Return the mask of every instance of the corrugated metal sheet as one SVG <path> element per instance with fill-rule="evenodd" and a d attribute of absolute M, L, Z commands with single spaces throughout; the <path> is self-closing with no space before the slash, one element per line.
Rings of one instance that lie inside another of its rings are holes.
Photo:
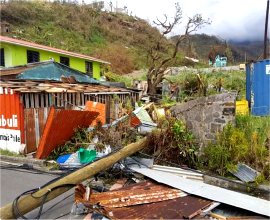
<path fill-rule="evenodd" d="M 38 109 L 32 108 L 26 108 L 28 109 L 24 109 L 25 129 L 25 142 L 26 144 L 25 153 L 30 153 L 36 151 L 42 134 L 45 126 L 50 108 L 36 108 Z"/>
<path fill-rule="evenodd" d="M 6 67 L 0 68 L 0 73 L 1 79 L 9 79 L 9 76 L 14 79 L 16 79 L 16 75 L 17 75 L 25 71 L 25 70 L 32 69 L 34 67 L 39 66 L 44 64 L 48 64 L 52 62 L 51 60 L 49 61 L 44 61 L 32 63 L 29 63 L 25 65 L 14 66 L 10 67 Z"/>
<path fill-rule="evenodd" d="M 13 77 L 11 78 L 16 78 L 16 75 L 17 75 L 26 70 L 29 69 L 33 68 L 33 67 L 38 65 L 38 63 L 34 63 L 34 65 L 32 64 L 28 64 L 24 66 L 19 66 L 6 68 L 2 68 L 0 69 L 0 73 L 1 79 L 5 79 L 6 77 L 4 76 L 13 76 Z M 13 75 L 15 75 L 15 76 L 14 76 Z"/>
<path fill-rule="evenodd" d="M 142 122 L 140 123 L 153 123 L 152 119 L 151 118 L 148 113 L 144 108 L 140 107 L 133 111 L 133 114 L 137 116 L 136 117 Z"/>
<path fill-rule="evenodd" d="M 153 121 L 146 110 L 143 108 L 141 107 L 136 109 L 132 112 L 131 125 L 131 126 L 136 127 L 140 125 L 144 124 L 155 127 L 157 126 Z"/>
<path fill-rule="evenodd" d="M 131 206 L 127 207 L 115 208 L 110 208 L 104 207 L 104 214 L 111 219 L 177 219 L 192 218 L 201 213 L 202 210 L 212 204 L 211 201 L 200 198 L 193 196 L 186 196 L 170 200 L 148 204 Z"/>
<path fill-rule="evenodd" d="M 172 167 L 157 165 L 153 165 L 153 167 L 152 169 L 160 171 L 177 175 L 182 177 L 186 179 L 190 179 L 199 181 L 203 181 L 203 174 L 189 170 L 181 169 L 183 168 Z"/>
<path fill-rule="evenodd" d="M 92 125 L 96 125 L 99 120 L 103 126 L 106 122 L 106 105 L 102 103 L 90 101 L 87 101 L 85 105 L 85 110 L 88 111 L 94 111 L 99 112 L 99 116 L 93 121 Z"/>
<path fill-rule="evenodd" d="M 270 212 L 269 205 L 270 207 L 270 202 L 266 200 L 254 197 L 236 192 L 197 181 L 182 178 L 182 177 L 168 173 L 163 172 L 154 170 L 147 168 L 135 166 L 129 166 L 134 171 L 140 173 L 144 175 L 159 182 L 170 186 L 184 191 L 184 192 L 199 196 L 219 202 L 223 203 L 237 207 L 257 213 L 263 215 L 270 216 Z"/>
<path fill-rule="evenodd" d="M 103 207 L 121 207 L 134 205 L 150 203 L 168 200 L 180 197 L 186 196 L 187 194 L 180 191 L 180 190 L 169 187 L 164 185 L 158 184 L 148 181 L 140 183 L 134 184 L 120 189 L 107 192 L 99 193 L 95 193 L 90 196 L 90 204 L 98 204 Z"/>
<path fill-rule="evenodd" d="M 250 85 L 247 85 L 247 92 L 248 100 L 250 95 L 251 112 L 253 115 L 260 116 L 270 115 L 270 60 L 268 59 L 266 60 L 258 61 L 254 63 L 250 64 L 250 70 L 247 70 L 247 83 L 250 83 Z M 250 80 L 249 82 L 249 78 L 250 76 Z M 250 90 L 249 92 L 249 88 L 250 86 Z"/>
<path fill-rule="evenodd" d="M 17 79 L 28 80 L 42 80 L 61 81 L 59 82 L 67 81 L 74 82 L 95 84 L 99 84 L 99 81 L 98 81 L 83 73 L 79 71 L 70 68 L 60 63 L 58 63 L 51 61 L 52 62 L 44 63 L 40 63 L 40 65 L 24 70 L 16 77 Z M 4 72 L 3 69 L 2 72 Z"/>
<path fill-rule="evenodd" d="M 0 142 L 1 148 L 16 152 L 19 152 L 21 145 L 21 143 L 25 143 L 24 136 L 24 126 L 23 107 L 20 101 L 20 97 L 18 94 L 14 94 L 13 90 L 0 87 Z"/>
<path fill-rule="evenodd" d="M 72 137 L 74 133 L 74 129 L 81 127 L 88 127 L 92 122 L 99 114 L 96 112 L 86 111 L 66 110 L 56 109 L 52 107 L 50 110 L 46 124 L 40 141 L 38 146 L 37 153 L 36 157 L 40 159 L 46 158 L 50 153 L 53 149 L 59 145 L 64 143 Z"/>
<path fill-rule="evenodd" d="M 256 177 L 259 175 L 259 172 L 258 172 L 250 167 L 246 166 L 248 165 L 242 164 L 238 164 L 237 169 L 237 171 L 232 173 L 241 180 L 245 182 L 254 182 Z"/>

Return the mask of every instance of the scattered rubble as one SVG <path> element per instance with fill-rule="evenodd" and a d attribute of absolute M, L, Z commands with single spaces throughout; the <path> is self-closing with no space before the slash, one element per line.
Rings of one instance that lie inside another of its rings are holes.
<path fill-rule="evenodd" d="M 138 182 L 128 182 L 128 179 L 117 179 L 116 183 L 112 183 L 112 187 L 109 191 L 101 192 L 90 190 L 86 188 L 95 188 L 95 181 L 91 181 L 86 187 L 82 185 L 78 185 L 75 190 L 75 203 L 79 207 L 85 207 L 88 211 L 83 214 L 92 213 L 100 213 L 104 218 L 115 219 L 173 219 L 194 218 L 207 219 L 211 218 L 218 219 L 234 219 L 243 218 L 248 219 L 255 218 L 266 219 L 270 214 L 268 209 L 269 201 L 259 199 L 216 187 L 202 183 L 198 184 L 197 180 L 186 180 L 178 177 L 175 173 L 166 174 L 152 168 L 151 172 L 144 170 L 151 170 L 140 163 L 134 164 L 134 159 L 128 158 L 129 164 L 125 165 L 135 171 L 134 175 L 138 172 L 146 176 L 139 180 L 134 177 Z M 254 199 L 253 209 L 250 204 L 245 204 L 244 200 L 251 203 Z M 228 196 L 224 196 L 225 191 L 232 195 L 231 200 Z M 229 199 L 232 206 L 225 205 Z M 238 207 L 254 211 L 252 212 L 237 208 Z M 212 200 L 206 197 L 212 193 Z M 218 190 L 224 191 L 224 193 L 217 194 Z M 176 168 L 171 166 L 171 170 L 179 170 Z M 204 184 L 203 188 L 198 185 Z M 152 180 L 147 179 L 148 175 Z M 261 216 L 255 213 L 263 214 Z M 114 188 L 116 184 L 118 188 Z"/>
<path fill-rule="evenodd" d="M 32 195 L 50 195 L 50 199 L 55 197 L 78 184 L 75 189 L 74 195 L 75 199 L 71 214 L 84 216 L 91 219 L 99 218 L 106 219 L 181 219 L 185 218 L 216 219 L 255 218 L 263 218 L 270 216 L 268 200 L 254 197 L 206 183 L 203 172 L 193 169 L 191 162 L 195 162 L 196 150 L 198 146 L 191 133 L 187 129 L 184 123 L 173 118 L 168 118 L 167 112 L 161 108 L 157 108 L 151 103 L 145 106 L 140 107 L 109 124 L 103 125 L 98 123 L 92 128 L 78 130 L 74 134 L 74 128 L 78 128 L 78 123 L 71 126 L 69 137 L 64 140 L 68 140 L 65 144 L 62 137 L 60 145 L 52 144 L 45 135 L 43 142 L 50 143 L 50 147 L 44 146 L 38 150 L 38 156 L 42 148 L 44 158 L 55 159 L 61 169 L 70 169 L 75 170 L 62 179 L 34 191 Z M 23 214 L 40 205 L 31 194 L 22 200 L 17 201 L 17 206 Z M 250 168 L 243 164 L 238 166 L 238 171 L 234 174 L 244 181 L 254 181 L 254 176 L 248 179 L 243 177 L 243 167 Z M 11 205 L 1 208 L 1 217 L 8 218 L 13 217 Z M 174 166 L 169 166 L 161 161 L 174 162 Z M 226 205 L 236 212 L 230 213 L 226 210 Z M 53 117 L 46 126 L 53 127 Z M 30 198 L 31 202 L 24 208 L 24 203 Z M 62 126 L 67 127 L 62 123 L 55 123 L 54 126 Z M 75 136 L 70 138 L 71 130 Z M 128 157 L 137 152 L 135 157 Z M 144 153 L 148 158 L 141 158 Z M 45 127 L 46 132 L 49 133 L 49 129 Z M 52 128 L 50 135 L 54 136 Z M 143 148 L 142 154 L 138 154 Z"/>

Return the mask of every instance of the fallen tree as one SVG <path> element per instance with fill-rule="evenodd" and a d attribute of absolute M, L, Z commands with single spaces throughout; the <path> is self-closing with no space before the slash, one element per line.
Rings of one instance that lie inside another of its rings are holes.
<path fill-rule="evenodd" d="M 40 206 L 40 204 L 45 203 L 53 199 L 67 191 L 71 189 L 73 186 L 82 182 L 102 171 L 110 167 L 117 162 L 133 154 L 142 149 L 148 145 L 148 139 L 149 138 L 145 137 L 137 142 L 130 144 L 116 152 L 106 157 L 101 159 L 78 170 L 66 176 L 59 180 L 48 185 L 33 193 L 34 194 L 24 196 L 19 199 L 17 205 L 19 212 L 23 215 L 31 211 Z M 10 203 L 0 209 L 0 219 L 13 219 L 17 217 L 14 216 L 13 203 Z M 43 196 L 47 194 L 45 201 Z"/>

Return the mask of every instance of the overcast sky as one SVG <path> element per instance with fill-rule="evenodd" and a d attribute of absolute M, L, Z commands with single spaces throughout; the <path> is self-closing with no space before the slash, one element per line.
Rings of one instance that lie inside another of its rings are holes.
<path fill-rule="evenodd" d="M 231 39 L 238 40 L 263 40 L 264 34 L 266 7 L 267 0 L 177 0 L 111 0 L 113 4 L 115 6 L 122 7 L 126 6 L 129 13 L 132 11 L 132 15 L 135 15 L 141 18 L 149 20 L 151 23 L 156 17 L 161 18 L 165 14 L 173 16 L 175 7 L 174 6 L 175 2 L 179 2 L 183 12 L 183 18 L 199 13 L 203 15 L 204 18 L 211 18 L 212 24 L 203 28 L 200 32 L 209 34 L 210 35 L 216 35 L 227 40 Z M 178 33 L 180 32 L 174 29 L 174 33 Z M 110 0 L 104 0 L 108 4 Z M 86 2 L 93 2 L 90 0 L 86 0 Z"/>

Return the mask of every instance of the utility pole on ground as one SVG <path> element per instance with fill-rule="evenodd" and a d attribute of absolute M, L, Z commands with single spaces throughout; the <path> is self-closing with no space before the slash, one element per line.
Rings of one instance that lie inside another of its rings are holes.
<path fill-rule="evenodd" d="M 30 195 L 26 195 L 19 199 L 18 204 L 18 208 L 21 214 L 23 215 L 31 211 L 40 206 L 42 200 L 42 196 L 50 191 L 51 191 L 46 199 L 45 203 L 53 199 L 67 191 L 73 188 L 69 186 L 62 187 L 58 187 L 62 185 L 73 184 L 79 184 L 100 172 L 107 169 L 117 162 L 137 152 L 142 149 L 148 145 L 148 138 L 144 136 L 144 138 L 134 143 L 130 144 L 116 152 L 106 157 L 101 159 L 78 170 L 42 188 L 36 192 Z M 0 209 L 0 219 L 14 219 L 15 217 L 13 211 L 13 203 L 10 203 Z M 57 188 L 55 191 L 51 189 Z"/>

